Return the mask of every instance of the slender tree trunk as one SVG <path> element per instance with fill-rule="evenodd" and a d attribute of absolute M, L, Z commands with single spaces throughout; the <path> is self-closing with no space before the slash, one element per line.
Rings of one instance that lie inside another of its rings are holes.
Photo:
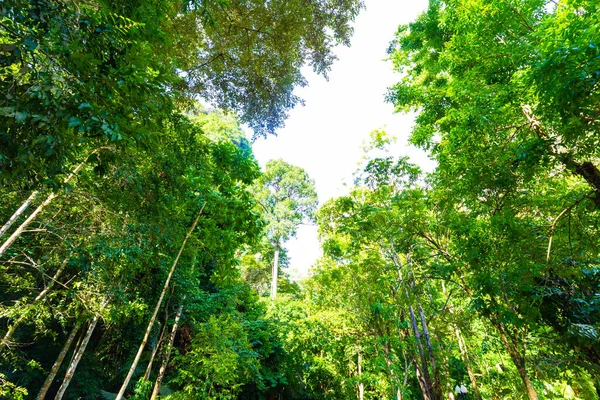
<path fill-rule="evenodd" d="M 425 399 L 433 399 L 432 392 L 433 387 L 431 381 L 430 375 L 428 370 L 427 361 L 421 341 L 416 319 L 413 308 L 412 306 L 409 306 L 409 310 L 411 322 L 412 329 L 415 337 L 418 349 L 421 362 L 421 372 L 417 367 L 417 373 L 421 373 L 425 385 L 423 394 Z"/>
<path fill-rule="evenodd" d="M 432 400 L 432 399 L 429 393 L 430 393 L 429 384 L 428 380 L 426 379 L 424 375 L 421 367 L 415 359 L 414 362 L 416 373 L 417 379 L 418 381 L 423 394 L 423 399 L 426 400 Z"/>
<path fill-rule="evenodd" d="M 592 188 L 595 193 L 595 197 L 594 200 L 597 206 L 600 206 L 600 170 L 592 162 L 588 161 L 580 163 L 574 160 L 572 155 L 568 152 L 561 151 L 557 145 L 553 145 L 553 154 L 570 172 L 583 178 Z M 524 115 L 527 119 L 531 129 L 542 139 L 552 139 L 542 125 L 541 121 L 533 114 L 531 106 L 524 104 L 520 107 Z"/>
<path fill-rule="evenodd" d="M 423 335 L 425 339 L 434 378 L 432 383 L 433 387 L 433 391 L 436 398 L 441 399 L 443 398 L 443 392 L 441 387 L 441 383 L 435 360 L 433 349 L 431 343 L 430 336 L 426 322 L 424 312 L 421 306 L 419 304 L 419 311 L 420 319 L 423 330 Z"/>
<path fill-rule="evenodd" d="M 0 255 L 2 255 L 20 236 L 29 225 L 37 216 L 46 207 L 58 196 L 56 192 L 49 194 L 45 201 L 39 206 L 33 212 L 0 247 Z M 88 160 L 93 154 L 97 154 L 101 150 L 114 150 L 114 147 L 102 147 L 97 149 L 96 149 L 89 154 L 84 161 L 79 164 L 68 176 L 63 183 L 63 185 L 69 183 L 77 173 L 81 170 Z"/>
<path fill-rule="evenodd" d="M 460 330 L 457 324 L 453 322 L 454 329 L 460 351 L 466 366 L 470 382 L 473 389 L 474 396 L 476 400 L 482 400 L 482 399 L 475 376 L 470 359 L 468 353 L 468 349 L 466 343 L 463 338 Z M 452 316 L 454 321 L 456 321 L 456 317 L 452 302 L 449 298 L 448 303 L 448 307 L 449 311 Z M 448 296 L 447 290 L 444 282 L 442 280 L 442 288 L 444 296 Z"/>
<path fill-rule="evenodd" d="M 75 356 L 84 338 L 87 331 L 86 332 L 82 332 L 81 335 L 79 335 L 77 342 L 75 345 L 73 353 L 69 362 L 69 366 L 72 363 Z"/>
<path fill-rule="evenodd" d="M 73 377 L 77 367 L 84 353 L 88 343 L 95 328 L 99 319 L 100 315 L 96 314 L 90 323 L 86 334 L 77 350 L 77 351 L 65 375 L 63 382 L 56 395 L 55 400 L 61 400 Z"/>
<path fill-rule="evenodd" d="M 148 382 L 151 373 L 153 362 L 157 353 L 163 346 L 163 342 L 168 326 L 169 313 L 168 310 L 169 301 L 168 299 L 165 308 L 165 312 L 164 323 L 160 333 L 159 338 L 156 344 L 153 348 L 150 360 L 147 367 L 146 371 L 144 375 L 144 380 Z M 171 289 L 171 296 L 173 292 L 173 289 Z"/>
<path fill-rule="evenodd" d="M 75 337 L 79 328 L 79 324 L 75 324 L 60 352 L 37 396 L 35 400 L 43 400 L 53 381 L 65 357 L 68 352 Z"/>
<path fill-rule="evenodd" d="M 459 346 L 460 351 L 463 357 L 467 370 L 470 381 L 473 389 L 474 395 L 476 400 L 482 400 L 482 399 L 472 367 L 468 353 L 466 344 L 463 339 L 460 330 L 456 324 L 455 326 L 455 333 Z"/>
<path fill-rule="evenodd" d="M 61 274 L 66 266 L 69 260 L 65 260 L 61 265 L 54 275 L 46 288 L 36 296 L 32 304 L 33 306 L 45 298 L 48 293 L 53 286 L 55 282 Z M 0 342 L 0 353 L 4 347 L 8 347 L 10 340 L 17 328 L 25 317 L 22 314 L 9 328 L 3 338 Z"/>
<path fill-rule="evenodd" d="M 180 319 L 182 314 L 183 308 L 183 303 L 185 300 L 185 295 L 182 300 L 182 304 L 179 306 L 174 322 L 169 340 L 168 346 L 166 348 L 164 357 L 151 396 L 151 400 L 155 399 L 158 396 L 161 384 L 168 365 L 169 360 L 172 347 L 173 346 Z"/>
<path fill-rule="evenodd" d="M 148 381 L 150 376 L 154 360 L 160 346 L 163 340 L 167 325 L 166 320 L 167 322 L 167 318 L 165 318 L 165 323 L 161 330 L 161 332 L 157 341 L 155 345 L 152 350 L 151 357 L 145 372 L 144 376 L 144 380 Z"/>
<path fill-rule="evenodd" d="M 398 382 L 399 382 L 398 376 L 396 374 L 393 369 L 393 362 L 390 355 L 390 348 L 389 341 L 386 341 L 382 346 L 384 353 L 384 357 L 386 361 L 386 365 L 387 365 L 391 380 L 397 383 L 398 384 L 397 388 L 397 392 L 398 398 L 401 398 L 401 393 L 400 388 Z M 384 335 L 385 334 L 379 334 L 380 337 Z"/>
<path fill-rule="evenodd" d="M 501 339 L 518 371 L 521 378 L 525 386 L 526 392 L 530 400 L 539 400 L 539 397 L 527 373 L 525 365 L 525 358 L 520 353 L 515 345 L 511 343 L 501 327 L 496 326 L 498 332 L 499 332 Z"/>
<path fill-rule="evenodd" d="M 410 362 L 405 353 L 403 350 L 404 366 L 404 371 L 403 386 L 401 387 L 406 387 L 408 381 L 410 364 L 414 361 L 411 358 Z M 400 400 L 401 396 L 401 393 L 398 398 Z"/>
<path fill-rule="evenodd" d="M 41 205 L 37 207 L 34 211 L 13 233 L 0 247 L 0 255 L 4 254 L 4 253 L 20 236 L 23 232 L 29 225 L 45 207 L 49 205 L 57 196 L 57 194 L 53 192 L 46 199 Z"/>
<path fill-rule="evenodd" d="M 169 272 L 168 276 L 164 284 L 163 289 L 156 304 L 155 309 L 147 327 L 142 341 L 139 347 L 133 362 L 115 400 L 121 400 L 133 375 L 145 347 L 164 298 L 168 288 L 171 279 L 180 257 L 188 240 L 195 228 L 203 211 L 205 205 L 204 203 L 191 227 L 187 233 L 178 253 Z"/>
<path fill-rule="evenodd" d="M 278 270 L 279 256 L 280 248 L 279 243 L 278 241 L 275 245 L 275 249 L 273 266 L 272 271 L 271 294 L 271 299 L 275 299 L 277 295 L 277 290 Z"/>
<path fill-rule="evenodd" d="M 359 349 L 357 356 L 357 372 L 360 380 L 361 378 L 362 380 L 362 355 Z M 364 400 L 364 385 L 361 380 L 360 382 L 359 380 L 358 388 L 359 396 L 359 400 Z"/>
<path fill-rule="evenodd" d="M 0 230 L 0 237 L 2 237 L 19 217 L 29 206 L 37 196 L 39 192 L 36 190 L 31 193 L 31 194 L 21 206 L 17 210 L 10 218 Z"/>

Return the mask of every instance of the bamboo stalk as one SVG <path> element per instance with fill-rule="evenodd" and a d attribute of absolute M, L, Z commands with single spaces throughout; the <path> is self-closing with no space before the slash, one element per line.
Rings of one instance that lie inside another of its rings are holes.
<path fill-rule="evenodd" d="M 36 190 L 31 193 L 31 194 L 21 206 L 17 210 L 10 218 L 0 230 L 0 237 L 4 235 L 12 225 L 18 218 L 29 206 L 37 196 L 40 193 Z"/>
<path fill-rule="evenodd" d="M 115 399 L 116 400 L 121 400 L 133 375 L 145 347 L 164 298 L 175 269 L 185 246 L 188 240 L 195 228 L 203 211 L 205 205 L 204 203 L 187 234 L 174 261 L 164 285 L 156 305 L 152 316 L 146 329 L 144 336 L 134 359 L 126 377 Z"/>
<path fill-rule="evenodd" d="M 183 303 L 186 297 L 185 295 L 182 300 L 182 304 L 179 306 L 174 322 L 169 340 L 168 345 L 165 350 L 165 354 L 153 390 L 150 400 L 154 399 L 158 396 L 161 384 L 168 365 L 169 360 L 171 351 L 174 341 L 183 309 Z"/>
<path fill-rule="evenodd" d="M 78 348 L 65 375 L 63 382 L 56 395 L 54 400 L 61 400 L 73 377 L 77 367 L 84 353 L 88 343 L 95 328 L 99 319 L 100 315 L 96 314 L 91 322 L 89 326 L 86 334 Z"/>
<path fill-rule="evenodd" d="M 74 339 L 79 328 L 79 324 L 75 324 L 60 352 L 37 396 L 35 400 L 44 400 L 45 397 L 67 353 Z"/>
<path fill-rule="evenodd" d="M 277 294 L 277 287 L 278 271 L 279 255 L 280 251 L 279 247 L 279 243 L 277 242 L 275 246 L 274 260 L 272 270 L 271 294 L 271 296 L 272 300 L 276 298 Z"/>

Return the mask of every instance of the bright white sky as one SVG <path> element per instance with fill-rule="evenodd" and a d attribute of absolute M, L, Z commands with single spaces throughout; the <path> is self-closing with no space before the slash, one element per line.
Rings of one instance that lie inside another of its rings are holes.
<path fill-rule="evenodd" d="M 356 170 L 362 156 L 362 147 L 372 130 L 384 128 L 389 134 L 398 137 L 398 143 L 393 150 L 393 155 L 409 155 L 413 161 L 430 171 L 432 163 L 422 152 L 412 147 L 406 147 L 406 140 L 410 132 L 414 116 L 393 113 L 393 105 L 384 102 L 385 89 L 399 81 L 399 76 L 393 72 L 391 62 L 384 61 L 389 43 L 393 38 L 398 26 L 414 20 L 427 6 L 427 0 L 366 0 L 366 7 L 356 19 L 351 47 L 336 48 L 338 58 L 329 74 L 329 81 L 307 70 L 308 86 L 297 90 L 297 94 L 306 101 L 306 105 L 292 110 L 284 128 L 278 131 L 278 136 L 258 140 L 253 146 L 254 154 L 263 168 L 268 160 L 281 158 L 306 170 L 315 181 L 320 204 L 331 198 L 346 194 L 352 182 L 352 175 Z M 296 238 L 287 242 L 286 247 L 291 258 L 290 275 L 297 279 L 306 276 L 314 261 L 321 255 L 316 226 L 301 226 Z"/>

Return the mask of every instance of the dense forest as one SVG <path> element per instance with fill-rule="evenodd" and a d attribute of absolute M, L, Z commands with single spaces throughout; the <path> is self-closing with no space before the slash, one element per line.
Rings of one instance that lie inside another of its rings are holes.
<path fill-rule="evenodd" d="M 426 173 L 405 154 L 391 154 L 394 137 L 383 130 L 373 131 L 348 194 L 319 204 L 314 182 L 303 169 L 275 156 L 262 171 L 252 152 L 252 140 L 278 133 L 291 109 L 303 103 L 293 89 L 306 85 L 305 66 L 326 77 L 336 59 L 334 46 L 351 44 L 354 20 L 365 5 L 359 0 L 2 0 L 0 8 L 0 399 L 424 399 L 600 399 L 600 4 L 595 0 L 431 0 L 428 9 L 390 38 L 388 66 L 397 71 L 398 82 L 384 96 L 399 111 L 417 116 L 408 140 L 435 160 L 435 171 Z M 291 261 L 284 245 L 303 224 L 317 224 L 323 253 L 307 279 L 297 283 L 285 272 Z"/>

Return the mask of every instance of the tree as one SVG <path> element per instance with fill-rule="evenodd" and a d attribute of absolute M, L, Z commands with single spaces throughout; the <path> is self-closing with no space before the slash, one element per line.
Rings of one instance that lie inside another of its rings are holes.
<path fill-rule="evenodd" d="M 257 180 L 254 186 L 255 197 L 262 208 L 263 214 L 267 222 L 267 236 L 275 250 L 273 260 L 271 284 L 271 299 L 277 298 L 277 286 L 279 255 L 282 244 L 290 238 L 295 236 L 299 225 L 313 221 L 318 202 L 314 184 L 303 169 L 289 164 L 281 160 L 270 160 L 266 165 L 265 172 Z"/>
<path fill-rule="evenodd" d="M 266 2 L 258 0 L 244 1 L 237 0 L 231 1 L 216 0 L 204 1 L 193 0 L 182 4 L 187 5 L 164 21 L 164 29 L 168 30 L 171 43 L 164 43 L 160 50 L 172 55 L 174 67 L 185 71 L 185 84 L 189 90 L 217 106 L 237 112 L 241 119 L 253 129 L 256 136 L 272 133 L 284 123 L 288 110 L 303 101 L 293 93 L 294 87 L 307 85 L 300 68 L 307 64 L 316 72 L 325 76 L 336 58 L 332 50 L 335 45 L 349 45 L 353 31 L 351 24 L 362 7 L 362 0 L 327 0 L 323 1 L 277 0 Z"/>
<path fill-rule="evenodd" d="M 561 330 L 570 325 L 572 332 L 580 332 L 575 317 L 552 300 L 557 298 L 547 286 L 570 284 L 578 288 L 590 286 L 590 277 L 579 265 L 595 265 L 597 242 L 574 239 L 597 229 L 589 218 L 598 213 L 598 116 L 596 112 L 599 91 L 593 76 L 600 67 L 596 42 L 597 23 L 592 16 L 599 6 L 593 1 L 557 3 L 539 0 L 490 3 L 458 0 L 431 3 L 429 9 L 414 22 L 400 29 L 389 50 L 395 68 L 403 73 L 403 79 L 389 91 L 389 98 L 399 110 L 417 110 L 419 114 L 411 136 L 412 143 L 429 150 L 439 165 L 431 181 L 442 224 L 449 228 L 453 270 L 464 279 L 474 309 L 494 327 L 518 372 L 528 397 L 536 400 L 542 383 L 533 382 L 530 364 L 536 351 L 526 345 L 551 325 L 557 326 L 555 316 L 566 311 Z M 597 350 L 580 351 L 580 345 L 589 346 L 586 333 L 567 337 L 554 330 L 553 340 L 574 349 L 583 363 L 595 369 Z M 584 325 L 597 326 L 597 319 L 586 313 Z M 542 313 L 535 305 L 539 302 L 546 305 Z M 570 293 L 581 300 L 581 291 Z"/>

